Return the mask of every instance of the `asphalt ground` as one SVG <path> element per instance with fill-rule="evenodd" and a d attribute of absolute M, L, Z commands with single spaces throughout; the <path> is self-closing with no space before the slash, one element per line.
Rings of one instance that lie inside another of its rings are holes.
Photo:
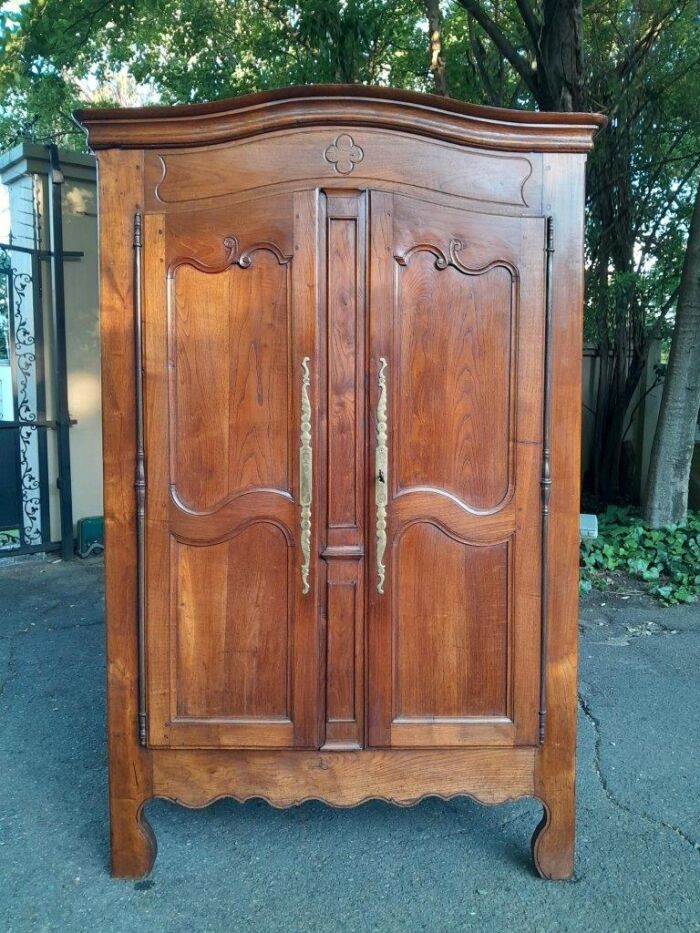
<path fill-rule="evenodd" d="M 156 800 L 147 808 L 160 847 L 153 875 L 140 882 L 112 880 L 109 875 L 105 753 L 102 565 L 99 559 L 61 563 L 43 559 L 0 565 L 0 931 L 207 933 L 353 931 L 583 931 L 587 933 L 700 931 L 700 606 L 662 609 L 643 597 L 593 593 L 586 597 L 581 614 L 577 864 L 574 882 L 545 882 L 534 876 L 529 853 L 530 836 L 541 815 L 538 803 L 527 800 L 491 808 L 460 798 L 445 802 L 431 798 L 408 810 L 374 802 L 352 810 L 335 810 L 315 802 L 282 812 L 255 800 L 242 806 L 226 800 L 192 811 Z"/>

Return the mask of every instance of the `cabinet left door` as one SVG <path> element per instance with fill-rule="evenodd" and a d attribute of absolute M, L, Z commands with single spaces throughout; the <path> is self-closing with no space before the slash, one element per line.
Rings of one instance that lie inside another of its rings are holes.
<path fill-rule="evenodd" d="M 145 623 L 148 744 L 157 747 L 317 747 L 319 743 L 319 671 L 315 503 L 318 472 L 312 469 L 317 437 L 317 192 L 305 191 L 159 214 L 146 214 L 143 225 L 142 302 L 146 492 L 145 519 Z"/>

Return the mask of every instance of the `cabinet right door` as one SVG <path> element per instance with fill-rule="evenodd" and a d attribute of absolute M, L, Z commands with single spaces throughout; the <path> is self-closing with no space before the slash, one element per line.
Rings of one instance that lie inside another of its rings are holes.
<path fill-rule="evenodd" d="M 369 670 L 369 745 L 387 747 L 440 747 L 478 745 L 527 745 L 536 743 L 540 668 L 540 624 L 541 496 L 545 310 L 545 223 L 544 218 L 492 215 L 385 192 L 372 192 L 369 335 L 370 462 L 371 468 L 368 628 Z"/>

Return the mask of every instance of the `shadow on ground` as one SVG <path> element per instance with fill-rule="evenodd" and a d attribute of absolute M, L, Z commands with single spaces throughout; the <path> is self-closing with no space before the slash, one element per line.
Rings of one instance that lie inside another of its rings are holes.
<path fill-rule="evenodd" d="M 102 564 L 99 560 L 66 564 L 40 560 L 0 566 L 0 931 L 107 931 L 177 933 L 357 931 L 363 933 L 401 931 L 676 931 L 700 930 L 700 763 L 698 759 L 700 609 L 695 606 L 662 610 L 641 598 L 589 595 L 582 611 L 579 744 L 577 876 L 573 883 L 542 882 L 532 874 L 528 844 L 541 809 L 530 800 L 488 809 L 463 798 L 445 803 L 432 798 L 409 810 L 373 802 L 355 810 L 334 810 L 314 802 L 279 812 L 256 800 L 241 806 L 224 800 L 202 811 L 190 811 L 158 801 L 148 811 L 160 845 L 153 876 L 142 882 L 113 881 L 109 878 L 104 729 Z"/>

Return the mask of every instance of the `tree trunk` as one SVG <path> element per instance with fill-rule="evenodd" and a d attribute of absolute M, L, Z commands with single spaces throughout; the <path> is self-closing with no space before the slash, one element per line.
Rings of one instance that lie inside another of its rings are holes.
<path fill-rule="evenodd" d="M 512 43 L 497 23 L 492 4 L 486 4 L 479 0 L 457 0 L 489 37 L 504 59 L 508 61 L 535 99 L 539 108 L 544 111 L 568 111 L 585 109 L 582 0 L 544 0 L 541 21 L 531 0 L 518 0 L 517 9 L 528 37 L 526 50 Z M 430 4 L 430 0 L 426 0 L 426 9 Z"/>
<path fill-rule="evenodd" d="M 624 490 L 622 486 L 621 465 L 624 437 L 627 426 L 625 422 L 626 414 L 638 387 L 645 368 L 649 350 L 645 347 L 644 354 L 634 354 L 633 359 L 628 364 L 622 385 L 615 390 L 614 405 L 607 398 L 607 421 L 603 446 L 600 452 L 600 470 L 598 494 L 602 500 L 609 503 L 619 500 Z M 616 356 L 616 365 L 625 366 L 624 357 L 618 349 Z"/>
<path fill-rule="evenodd" d="M 433 77 L 435 93 L 444 96 L 450 96 L 446 79 L 444 58 L 442 54 L 442 16 L 440 8 L 440 0 L 425 0 L 425 7 L 428 20 L 430 51 L 430 71 Z"/>
<path fill-rule="evenodd" d="M 635 245 L 631 173 L 632 157 L 629 135 L 625 130 L 629 122 L 626 105 L 623 101 L 619 106 L 623 127 L 608 126 L 601 134 L 590 164 L 595 195 L 591 198 L 590 211 L 596 229 L 600 230 L 600 238 L 594 246 L 594 260 L 588 284 L 597 325 L 597 348 L 599 356 L 599 382 L 595 418 L 594 438 L 587 484 L 601 504 L 629 500 L 632 496 L 621 475 L 622 446 L 626 429 L 625 416 L 645 368 L 649 349 L 643 326 L 646 309 L 637 292 L 637 282 L 634 274 L 634 249 Z"/>
<path fill-rule="evenodd" d="M 677 309 L 659 416 L 652 449 L 644 510 L 645 520 L 653 527 L 685 522 L 687 515 L 689 478 L 698 412 L 700 408 L 700 190 L 699 186 L 691 221 L 679 292 Z"/>
<path fill-rule="evenodd" d="M 540 87 L 540 106 L 544 109 L 555 111 L 576 111 L 584 109 L 584 73 L 582 0 L 545 0 L 543 11 L 543 26 L 540 41 L 540 53 L 538 57 L 538 83 Z"/>

